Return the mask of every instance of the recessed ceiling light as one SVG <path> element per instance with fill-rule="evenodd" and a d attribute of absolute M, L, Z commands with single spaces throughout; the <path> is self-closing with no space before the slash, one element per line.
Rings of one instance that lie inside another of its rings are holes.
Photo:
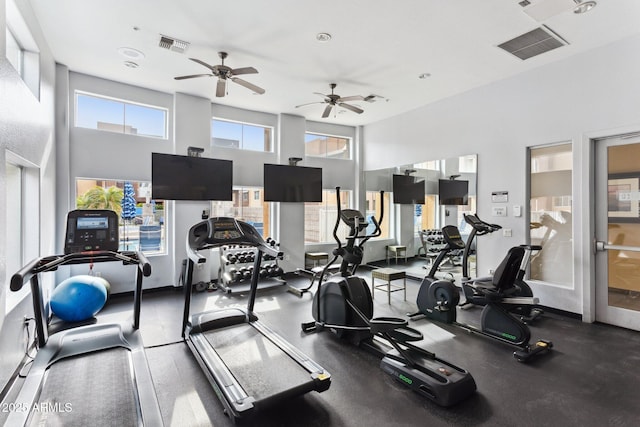
<path fill-rule="evenodd" d="M 145 57 L 144 53 L 136 49 L 128 47 L 121 47 L 117 49 L 118 53 L 127 58 L 132 59 L 141 59 L 145 58 Z"/>
<path fill-rule="evenodd" d="M 576 6 L 573 10 L 573 12 L 577 14 L 581 14 L 589 11 L 594 8 L 597 4 L 596 1 L 588 0 L 589 1 L 579 0 L 573 0 L 576 4 Z"/>
<path fill-rule="evenodd" d="M 423 73 L 418 76 L 419 79 L 426 79 L 432 75 L 429 73 Z"/>
<path fill-rule="evenodd" d="M 332 36 L 328 33 L 321 32 L 316 35 L 316 39 L 320 42 L 327 42 L 331 40 Z"/>
<path fill-rule="evenodd" d="M 127 67 L 132 68 L 138 68 L 139 66 L 138 64 L 132 61 L 124 61 L 124 65 Z"/>

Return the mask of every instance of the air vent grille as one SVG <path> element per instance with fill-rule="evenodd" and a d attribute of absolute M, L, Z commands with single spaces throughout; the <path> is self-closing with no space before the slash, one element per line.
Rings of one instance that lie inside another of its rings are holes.
<path fill-rule="evenodd" d="M 167 36 L 163 35 L 160 35 L 159 47 L 180 53 L 184 53 L 188 48 L 190 43 Z"/>
<path fill-rule="evenodd" d="M 540 27 L 533 30 L 497 46 L 519 58 L 525 60 L 565 45 L 569 44 L 547 27 Z"/>

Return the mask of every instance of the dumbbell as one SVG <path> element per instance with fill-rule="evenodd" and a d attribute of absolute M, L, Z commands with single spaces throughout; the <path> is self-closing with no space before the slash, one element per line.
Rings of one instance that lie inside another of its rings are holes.
<path fill-rule="evenodd" d="M 246 268 L 243 274 L 243 279 L 247 280 L 251 279 L 253 271 L 252 272 L 253 268 Z"/>

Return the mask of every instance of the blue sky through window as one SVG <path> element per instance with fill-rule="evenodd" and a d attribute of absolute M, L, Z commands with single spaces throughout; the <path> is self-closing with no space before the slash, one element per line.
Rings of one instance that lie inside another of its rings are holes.
<path fill-rule="evenodd" d="M 125 133 L 134 133 L 144 136 L 166 138 L 166 126 L 167 112 L 163 109 L 150 107 L 104 98 L 82 94 L 77 94 L 76 126 L 85 128 L 106 130 Z M 135 132 L 125 130 L 125 126 L 130 126 Z M 99 128 L 99 123 L 103 124 Z"/>
<path fill-rule="evenodd" d="M 257 151 L 269 151 L 269 143 L 265 148 L 265 140 L 267 137 L 267 128 L 259 126 L 213 119 L 211 123 L 211 134 L 214 139 L 233 141 L 238 141 L 238 148 Z"/>

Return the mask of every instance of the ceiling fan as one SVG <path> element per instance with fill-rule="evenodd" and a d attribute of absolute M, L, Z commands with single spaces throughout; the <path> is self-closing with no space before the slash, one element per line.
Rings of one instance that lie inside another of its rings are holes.
<path fill-rule="evenodd" d="M 225 65 L 224 62 L 228 55 L 226 52 L 219 52 L 218 54 L 222 61 L 220 65 L 213 66 L 208 64 L 201 60 L 194 58 L 189 58 L 189 59 L 206 67 L 211 71 L 211 73 L 199 74 L 174 77 L 177 80 L 181 80 L 200 77 L 217 77 L 218 79 L 216 87 L 216 97 L 224 97 L 226 90 L 226 84 L 228 80 L 243 86 L 256 93 L 260 94 L 264 94 L 265 90 L 251 83 L 237 77 L 237 75 L 250 74 L 255 74 L 259 72 L 253 67 L 246 67 L 233 69 Z"/>
<path fill-rule="evenodd" d="M 359 95 L 354 96 L 342 97 L 338 94 L 334 94 L 334 90 L 338 84 L 332 83 L 330 84 L 331 94 L 323 94 L 315 91 L 314 94 L 324 97 L 323 101 L 314 102 L 298 105 L 294 108 L 296 108 L 314 104 L 320 104 L 327 103 L 321 118 L 325 118 L 330 115 L 331 111 L 336 105 L 344 108 L 359 114 L 365 112 L 361 108 L 345 103 L 349 101 L 363 101 L 372 102 L 368 99 Z"/>

